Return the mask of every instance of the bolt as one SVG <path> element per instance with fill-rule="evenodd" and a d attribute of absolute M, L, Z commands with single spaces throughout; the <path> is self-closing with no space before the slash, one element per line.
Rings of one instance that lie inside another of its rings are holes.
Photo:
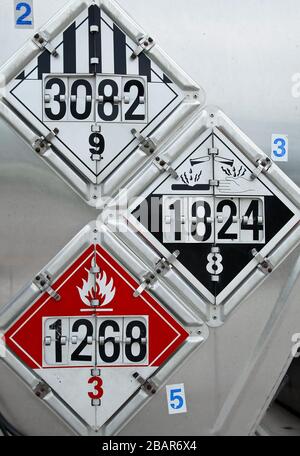
<path fill-rule="evenodd" d="M 160 163 L 161 166 L 163 166 L 167 163 L 163 160 L 161 160 Z"/>
<path fill-rule="evenodd" d="M 145 47 L 147 47 L 149 44 L 149 42 L 147 41 L 144 42 Z"/>
<path fill-rule="evenodd" d="M 39 34 L 38 33 L 34 35 L 34 38 L 37 39 L 39 38 Z"/>
<path fill-rule="evenodd" d="M 161 274 L 161 270 L 159 269 L 156 270 L 157 274 Z"/>
<path fill-rule="evenodd" d="M 268 272 L 271 273 L 272 272 L 272 268 L 268 268 Z"/>
<path fill-rule="evenodd" d="M 38 147 L 35 149 L 38 154 L 40 152 L 40 148 Z"/>
<path fill-rule="evenodd" d="M 40 276 L 37 276 L 36 279 L 38 282 L 40 280 Z"/>
<path fill-rule="evenodd" d="M 41 286 L 44 286 L 46 283 L 43 279 L 41 282 Z"/>
<path fill-rule="evenodd" d="M 40 38 L 39 41 L 40 44 L 43 44 L 44 43 L 44 39 L 42 38 Z"/>
<path fill-rule="evenodd" d="M 56 127 L 53 131 L 56 136 L 59 132 L 59 129 L 57 128 Z"/>
<path fill-rule="evenodd" d="M 153 38 L 149 37 L 148 41 L 151 43 L 153 43 Z"/>

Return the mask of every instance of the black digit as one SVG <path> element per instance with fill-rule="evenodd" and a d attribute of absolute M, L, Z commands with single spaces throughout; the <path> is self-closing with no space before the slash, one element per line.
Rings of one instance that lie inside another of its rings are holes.
<path fill-rule="evenodd" d="M 54 95 L 53 100 L 58 103 L 59 103 L 59 111 L 57 114 L 53 113 L 52 109 L 49 107 L 45 107 L 45 113 L 48 118 L 52 120 L 59 120 L 63 119 L 66 113 L 66 101 L 61 100 L 60 97 L 66 95 L 66 88 L 65 84 L 61 79 L 57 78 L 53 78 L 48 80 L 45 86 L 46 91 L 47 90 L 51 90 L 56 84 L 58 86 L 59 90 L 58 94 Z"/>
<path fill-rule="evenodd" d="M 92 133 L 89 138 L 89 144 L 93 147 L 89 149 L 92 155 L 91 156 L 91 160 L 94 160 L 94 155 L 102 155 L 105 149 L 105 140 L 103 136 L 99 133 Z M 102 156 L 101 159 L 103 158 Z"/>
<path fill-rule="evenodd" d="M 119 88 L 117 84 L 114 80 L 105 79 L 100 82 L 98 89 L 98 93 L 100 97 L 103 97 L 103 101 L 99 101 L 98 106 L 98 114 L 101 119 L 105 121 L 114 121 L 118 117 L 119 111 L 119 105 L 114 103 L 114 97 L 117 97 L 119 93 Z M 112 111 L 110 115 L 105 114 L 105 104 L 111 104 Z M 105 95 L 105 89 L 107 86 L 111 87 L 111 95 Z"/>
<path fill-rule="evenodd" d="M 234 233 L 227 233 L 227 231 L 231 226 L 233 222 L 233 216 L 234 218 L 237 214 L 237 208 L 235 203 L 231 200 L 223 200 L 218 204 L 217 208 L 217 212 L 222 213 L 223 213 L 223 211 L 224 207 L 228 206 L 230 209 L 230 215 L 228 219 L 224 225 L 221 229 L 218 234 L 218 238 L 221 239 L 229 239 L 233 240 L 238 238 L 238 234 Z"/>
<path fill-rule="evenodd" d="M 62 347 L 61 340 L 62 334 L 61 336 L 62 330 L 62 320 L 60 319 L 59 318 L 56 322 L 49 326 L 49 329 L 54 330 L 55 330 L 55 359 L 56 363 L 61 363 L 62 361 Z"/>
<path fill-rule="evenodd" d="M 93 325 L 91 321 L 83 319 L 78 319 L 80 320 L 75 321 L 72 328 L 72 332 L 78 332 L 80 327 L 83 326 L 86 328 L 86 334 L 83 340 L 82 341 L 73 353 L 72 352 L 71 359 L 73 361 L 92 361 L 92 356 L 90 355 L 82 355 L 81 353 L 85 348 L 88 344 L 88 340 L 87 342 L 88 337 L 92 337 L 93 335 Z"/>
<path fill-rule="evenodd" d="M 78 79 L 72 84 L 71 91 L 71 97 L 73 96 L 77 97 L 78 95 L 78 88 L 81 86 L 85 88 L 86 96 L 86 102 L 85 109 L 83 113 L 79 113 L 77 109 L 77 101 L 71 99 L 71 113 L 74 118 L 80 120 L 84 120 L 88 118 L 90 116 L 92 108 L 92 88 L 90 83 L 86 80 L 82 79 Z M 87 97 L 91 97 L 88 100 Z"/>
<path fill-rule="evenodd" d="M 211 217 L 211 208 L 209 204 L 205 201 L 199 201 L 195 202 L 192 206 L 192 216 L 195 220 L 192 224 L 191 234 L 196 241 L 200 242 L 204 242 L 208 240 L 211 236 L 212 232 L 212 222 L 207 220 Z M 205 230 L 204 235 L 200 236 L 198 233 L 198 227 L 201 222 L 204 226 Z M 198 210 L 200 207 L 204 207 L 204 217 L 200 218 L 198 215 Z"/>
<path fill-rule="evenodd" d="M 259 232 L 263 230 L 263 225 L 259 224 L 258 218 L 259 216 L 259 201 L 257 200 L 252 200 L 246 213 L 245 212 L 245 217 L 246 217 L 250 218 L 253 213 L 253 224 L 249 224 L 247 223 L 242 219 L 241 229 L 244 230 L 252 230 L 253 232 L 253 240 L 255 240 L 259 241 Z"/>
<path fill-rule="evenodd" d="M 113 363 L 119 358 L 120 354 L 120 342 L 116 342 L 116 337 L 113 336 L 109 337 L 105 337 L 106 329 L 111 326 L 112 330 L 120 335 L 120 328 L 117 322 L 113 320 L 106 320 L 100 325 L 99 330 L 99 354 L 101 359 L 106 363 Z M 111 343 L 113 346 L 113 351 L 111 355 L 107 355 L 106 351 L 106 347 L 107 343 Z"/>
<path fill-rule="evenodd" d="M 147 338 L 147 330 L 145 324 L 139 321 L 132 321 L 127 325 L 126 332 L 126 337 L 125 354 L 127 359 L 132 362 L 141 362 L 145 358 L 147 351 L 146 336 Z M 135 344 L 136 342 L 139 346 L 139 353 L 135 356 L 132 352 L 133 344 Z M 134 328 L 138 328 L 140 333 L 138 338 L 133 338 L 133 332 Z M 127 342 L 127 339 L 131 341 Z"/>
<path fill-rule="evenodd" d="M 181 202 L 182 201 L 178 200 L 171 205 L 170 206 L 170 210 L 174 210 L 175 226 L 175 241 L 180 241 L 182 237 L 182 233 L 181 231 L 182 227 L 181 222 Z"/>
<path fill-rule="evenodd" d="M 125 120 L 132 121 L 146 120 L 145 119 L 145 115 L 141 114 L 134 114 L 135 110 L 139 107 L 140 101 L 139 103 L 139 98 L 145 96 L 145 90 L 144 86 L 142 82 L 138 80 L 133 80 L 126 82 L 126 83 L 124 87 L 124 92 L 129 94 L 132 87 L 136 87 L 138 90 L 137 96 L 136 98 L 130 107 L 127 111 L 125 115 Z"/>

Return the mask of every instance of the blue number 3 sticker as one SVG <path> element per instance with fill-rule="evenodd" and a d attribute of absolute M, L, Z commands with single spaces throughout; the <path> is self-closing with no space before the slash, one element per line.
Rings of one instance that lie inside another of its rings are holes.
<path fill-rule="evenodd" d="M 278 145 L 277 150 L 273 150 L 273 153 L 276 157 L 281 158 L 285 156 L 287 152 L 286 149 L 286 141 L 282 138 L 278 138 L 274 140 L 274 145 Z"/>
<path fill-rule="evenodd" d="M 32 25 L 32 20 L 24 20 L 30 16 L 32 11 L 31 7 L 28 3 L 24 2 L 21 2 L 16 5 L 16 10 L 19 11 L 23 10 L 23 14 L 21 14 L 17 20 L 16 24 L 19 25 Z"/>

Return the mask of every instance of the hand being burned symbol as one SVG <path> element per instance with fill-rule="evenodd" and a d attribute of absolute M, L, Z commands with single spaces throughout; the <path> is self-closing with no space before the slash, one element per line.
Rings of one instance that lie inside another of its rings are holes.
<path fill-rule="evenodd" d="M 193 173 L 193 171 L 191 168 L 188 175 L 185 171 L 180 177 L 183 182 L 183 183 L 190 186 L 194 186 L 200 179 L 202 172 L 201 170 L 199 173 Z"/>
<path fill-rule="evenodd" d="M 243 165 L 238 169 L 234 166 L 230 167 L 230 168 L 222 166 L 221 169 L 227 176 L 224 180 L 220 180 L 218 190 L 223 193 L 229 193 L 237 191 L 237 187 L 240 193 L 243 193 L 249 191 L 249 188 L 241 188 L 245 186 L 245 182 L 251 182 L 251 177 L 246 175 L 247 170 Z"/>

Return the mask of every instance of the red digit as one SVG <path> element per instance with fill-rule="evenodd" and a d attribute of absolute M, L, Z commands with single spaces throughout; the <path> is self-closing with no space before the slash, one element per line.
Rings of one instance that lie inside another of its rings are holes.
<path fill-rule="evenodd" d="M 91 384 L 95 383 L 94 388 L 94 392 L 89 392 L 88 394 L 91 399 L 101 399 L 104 393 L 103 389 L 101 388 L 103 384 L 103 382 L 101 378 L 99 377 L 93 376 L 95 377 L 91 377 L 88 381 L 89 384 Z"/>

